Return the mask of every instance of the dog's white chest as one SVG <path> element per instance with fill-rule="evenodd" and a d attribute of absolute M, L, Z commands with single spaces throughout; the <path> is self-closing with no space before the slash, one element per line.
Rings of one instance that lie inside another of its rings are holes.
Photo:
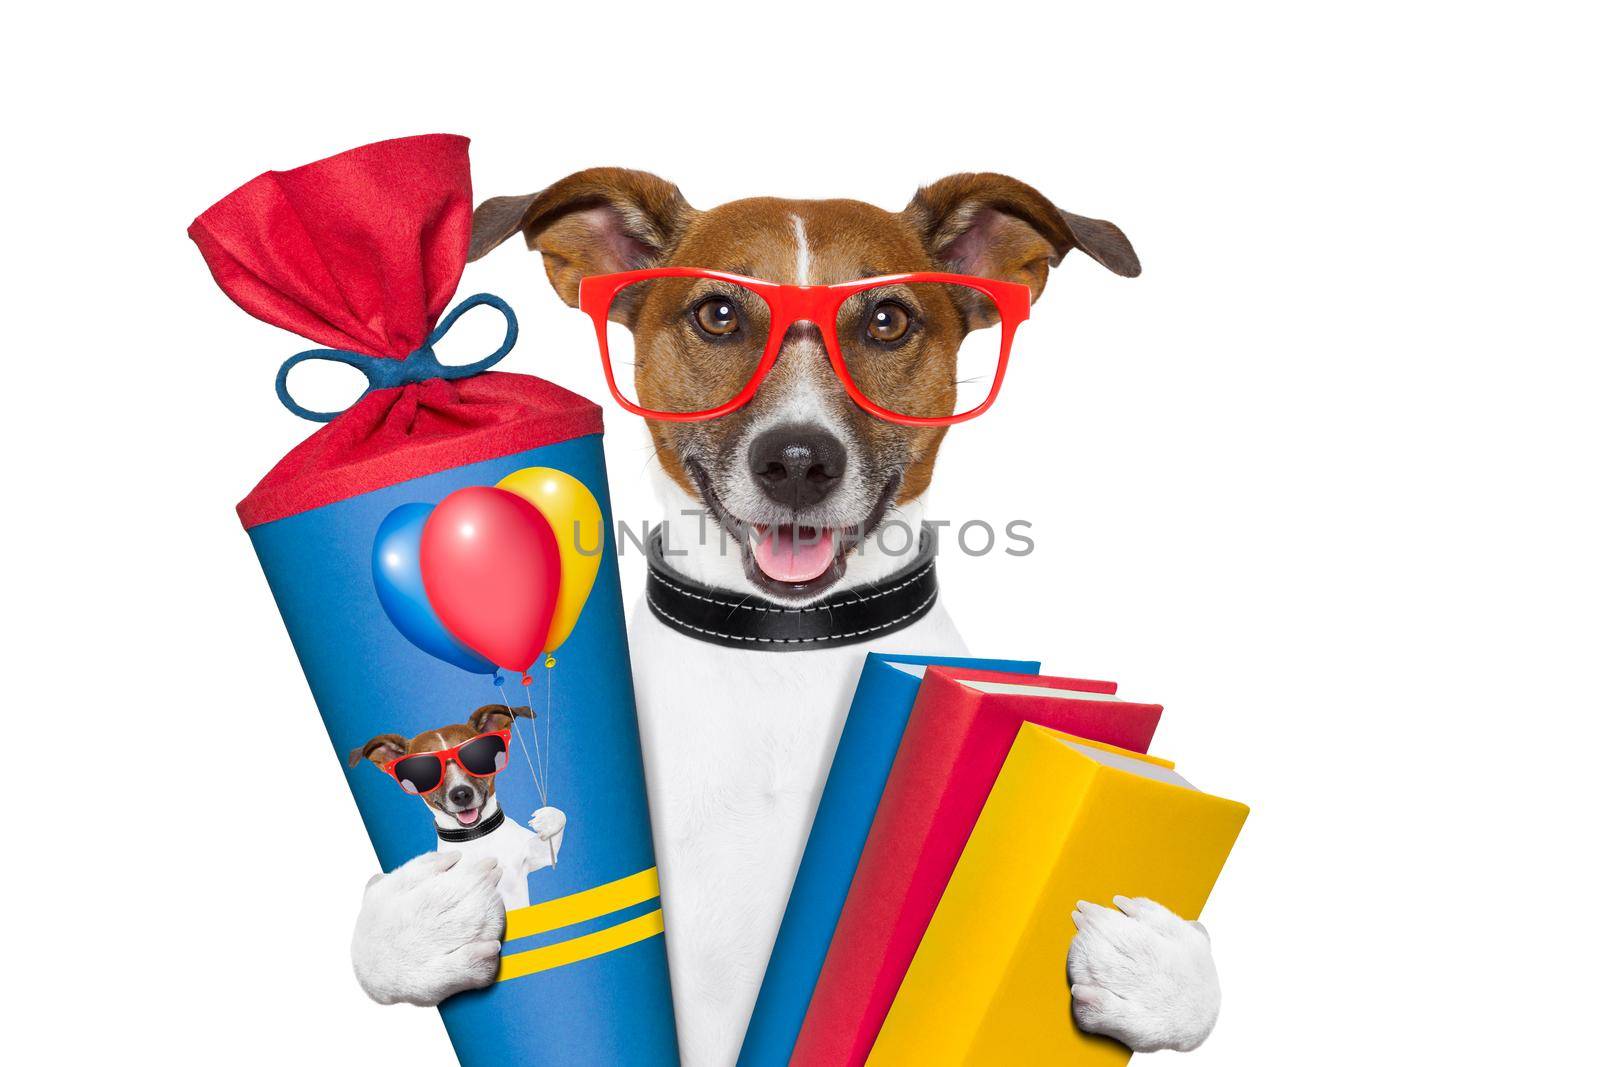
<path fill-rule="evenodd" d="M 961 640 L 940 607 L 913 626 L 880 641 L 830 650 L 778 653 L 723 648 L 683 636 L 662 626 L 641 602 L 632 621 L 631 646 L 653 828 L 660 871 L 675 1008 L 685 1063 L 697 1066 L 733 1063 L 751 1010 L 866 651 L 960 654 Z"/>
<path fill-rule="evenodd" d="M 489 835 L 472 841 L 457 843 L 440 843 L 440 851 L 460 851 L 465 862 L 492 856 L 498 862 L 501 874 L 496 887 L 508 911 L 529 905 L 530 850 L 536 839 L 534 834 L 509 819 Z"/>

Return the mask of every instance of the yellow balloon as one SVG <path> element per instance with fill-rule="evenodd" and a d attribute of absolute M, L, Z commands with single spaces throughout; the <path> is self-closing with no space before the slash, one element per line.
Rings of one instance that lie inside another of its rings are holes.
<path fill-rule="evenodd" d="M 529 502 L 545 516 L 556 536 L 561 564 L 561 582 L 556 605 L 545 647 L 547 653 L 559 647 L 570 635 L 589 596 L 599 569 L 604 543 L 603 521 L 598 501 L 583 483 L 566 472 L 544 467 L 530 467 L 512 473 L 498 483 L 497 488 L 516 494 Z"/>

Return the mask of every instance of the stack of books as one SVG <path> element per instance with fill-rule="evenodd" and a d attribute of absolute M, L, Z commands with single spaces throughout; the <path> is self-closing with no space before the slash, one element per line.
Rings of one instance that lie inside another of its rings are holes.
<path fill-rule="evenodd" d="M 1079 899 L 1110 905 L 1114 896 L 1150 897 L 1188 919 L 1196 919 L 1248 814 L 1245 806 L 1194 789 L 1168 761 L 1147 753 L 1163 708 L 1118 698 L 1116 683 L 1037 675 L 1038 665 L 875 655 L 868 656 L 739 1060 L 740 1064 L 851 1067 L 862 1064 L 1034 1062 L 1110 1065 L 1127 1061 L 1128 1049 L 1074 1028 L 1065 965 Z"/>

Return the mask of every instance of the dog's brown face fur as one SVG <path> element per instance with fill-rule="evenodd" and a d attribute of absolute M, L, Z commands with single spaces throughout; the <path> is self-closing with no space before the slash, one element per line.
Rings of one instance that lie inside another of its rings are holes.
<path fill-rule="evenodd" d="M 804 201 L 760 197 L 701 211 L 690 207 L 674 185 L 642 172 L 599 167 L 574 174 L 537 194 L 489 199 L 475 213 L 471 257 L 475 260 L 519 230 L 542 256 L 548 278 L 563 300 L 575 307 L 582 277 L 656 266 L 700 266 L 787 284 L 826 285 L 899 272 L 942 270 L 1024 283 L 1038 299 L 1051 267 L 1076 247 L 1120 275 L 1137 275 L 1138 258 L 1117 226 L 1060 211 L 1029 185 L 998 174 L 957 174 L 925 188 L 898 214 L 851 200 Z M 663 469 L 685 492 L 702 499 L 740 546 L 749 579 L 778 596 L 810 600 L 844 576 L 850 547 L 880 523 L 890 507 L 919 497 L 928 487 L 944 429 L 897 425 L 871 416 L 852 402 L 833 373 L 816 328 L 797 324 L 784 339 L 778 361 L 752 402 L 725 417 L 694 423 L 651 421 L 650 428 Z M 644 300 L 615 306 L 612 315 L 634 332 L 636 388 L 642 405 L 660 410 L 704 410 L 738 392 L 765 340 L 764 308 L 741 306 L 744 334 L 717 339 L 694 327 L 694 309 L 709 296 L 726 296 L 713 281 L 687 279 L 653 283 Z M 904 344 L 873 353 L 874 396 L 894 398 L 897 410 L 926 415 L 951 414 L 956 399 L 955 354 L 967 332 L 992 326 L 989 316 L 945 298 L 915 303 L 916 328 Z M 752 530 L 837 529 L 837 557 L 826 572 L 802 583 L 765 575 L 750 549 Z M 798 455 L 809 480 L 782 477 Z"/>
<path fill-rule="evenodd" d="M 453 748 L 483 733 L 511 728 L 513 716 L 532 719 L 534 715 L 528 707 L 509 708 L 505 705 L 486 705 L 475 710 L 465 724 L 452 724 L 422 733 L 408 740 L 397 733 L 377 735 L 349 754 L 349 766 L 354 767 L 365 758 L 382 769 L 394 760 L 405 756 Z M 494 792 L 495 778 L 469 775 L 453 761 L 447 765 L 441 786 L 422 798 L 430 807 L 450 820 L 449 825 L 465 827 L 477 824 Z"/>

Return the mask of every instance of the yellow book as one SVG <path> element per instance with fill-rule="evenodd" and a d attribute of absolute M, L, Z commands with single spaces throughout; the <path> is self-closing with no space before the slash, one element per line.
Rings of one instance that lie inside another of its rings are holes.
<path fill-rule="evenodd" d="M 1184 918 L 1197 918 L 1249 811 L 1244 805 L 1198 791 L 1163 761 L 1088 742 L 1032 724 L 1023 724 L 871 1051 L 869 1065 L 1008 1064 L 1121 1065 L 1132 1054 L 1118 1043 L 1079 1032 L 1072 1021 L 1065 960 L 1075 931 L 1071 916 L 1079 899 L 1111 906 L 1113 895 L 1154 898 Z"/>

